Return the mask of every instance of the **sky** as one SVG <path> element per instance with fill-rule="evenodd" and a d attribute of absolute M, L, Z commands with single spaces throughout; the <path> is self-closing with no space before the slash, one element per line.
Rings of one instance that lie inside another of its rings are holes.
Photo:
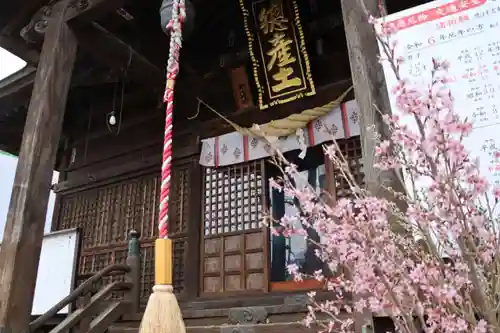
<path fill-rule="evenodd" d="M 13 185 L 17 162 L 17 157 L 10 156 L 0 153 L 0 244 L 3 237 L 8 208 L 9 206 L 12 188 Z M 27 64 L 23 60 L 8 52 L 0 47 L 0 81 L 5 78 L 23 68 Z M 51 191 L 45 227 L 45 232 L 50 232 L 50 227 L 55 197 L 54 193 Z M 53 183 L 57 181 L 58 174 L 54 172 Z"/>

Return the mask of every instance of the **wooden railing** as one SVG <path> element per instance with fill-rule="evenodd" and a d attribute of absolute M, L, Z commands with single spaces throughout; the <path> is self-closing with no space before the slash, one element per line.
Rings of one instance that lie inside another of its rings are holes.
<path fill-rule="evenodd" d="M 66 318 L 50 331 L 50 333 L 62 333 L 71 330 L 81 333 L 104 333 L 110 325 L 124 315 L 138 313 L 140 304 L 140 246 L 137 231 L 131 231 L 129 235 L 128 252 L 126 264 L 116 264 L 108 266 L 90 277 L 67 296 L 45 313 L 30 323 L 29 332 L 36 332 L 46 325 L 63 308 L 74 303 L 83 298 L 84 302 L 79 308 L 69 314 Z M 117 281 L 109 283 L 96 292 L 94 286 L 106 277 L 125 275 L 125 282 Z M 115 291 L 125 291 L 125 298 L 118 300 L 110 300 L 108 296 Z"/>

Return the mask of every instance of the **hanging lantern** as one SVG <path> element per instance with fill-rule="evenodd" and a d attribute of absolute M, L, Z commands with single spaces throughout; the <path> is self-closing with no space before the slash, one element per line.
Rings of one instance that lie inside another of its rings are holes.
<path fill-rule="evenodd" d="M 194 23 L 195 13 L 194 6 L 190 0 L 185 0 L 186 21 L 183 24 L 183 39 L 187 39 L 193 30 L 194 28 Z M 172 7 L 175 0 L 163 0 L 162 4 L 160 8 L 160 14 L 162 30 L 167 34 L 170 34 L 169 29 L 168 31 L 167 26 L 170 21 L 172 17 Z"/>

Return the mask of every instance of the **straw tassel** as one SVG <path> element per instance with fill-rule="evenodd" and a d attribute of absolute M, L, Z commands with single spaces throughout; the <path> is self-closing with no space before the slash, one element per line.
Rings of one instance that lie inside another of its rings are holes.
<path fill-rule="evenodd" d="M 169 56 L 167 68 L 167 79 L 164 100 L 166 107 L 165 127 L 160 196 L 159 238 L 155 243 L 155 285 L 143 316 L 139 332 L 144 333 L 186 333 L 181 311 L 176 298 L 173 293 L 172 280 L 172 242 L 168 237 L 168 216 L 172 158 L 173 109 L 174 105 L 174 88 L 179 69 L 179 56 L 182 43 L 182 24 L 185 18 L 185 9 L 184 0 L 174 0 L 172 8 L 172 18 L 167 27 L 171 32 Z"/>

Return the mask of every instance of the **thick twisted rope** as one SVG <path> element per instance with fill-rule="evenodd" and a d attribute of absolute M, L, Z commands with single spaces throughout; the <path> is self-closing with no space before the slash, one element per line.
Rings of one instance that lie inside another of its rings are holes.
<path fill-rule="evenodd" d="M 169 201 L 172 160 L 172 146 L 174 95 L 174 89 L 175 83 L 179 70 L 179 58 L 182 45 L 182 24 L 186 17 L 184 0 L 174 0 L 172 10 L 172 18 L 167 27 L 171 31 L 170 42 L 169 57 L 167 65 L 167 79 L 164 97 L 164 103 L 166 103 L 166 113 L 163 154 L 162 158 L 161 183 L 160 203 L 159 224 L 159 238 L 163 239 L 168 237 L 168 223 Z"/>
<path fill-rule="evenodd" d="M 281 137 L 290 135 L 296 132 L 296 130 L 305 128 L 309 122 L 326 115 L 330 113 L 332 109 L 341 105 L 347 95 L 352 90 L 352 86 L 334 100 L 324 105 L 305 110 L 300 113 L 291 115 L 285 118 L 272 121 L 263 125 L 255 125 L 248 129 L 254 136 L 265 137 Z"/>
<path fill-rule="evenodd" d="M 308 123 L 331 112 L 333 108 L 341 105 L 345 98 L 353 88 L 352 86 L 334 100 L 324 105 L 305 110 L 300 113 L 291 115 L 285 118 L 272 121 L 262 125 L 254 125 L 248 129 L 240 126 L 227 118 L 208 105 L 205 104 L 209 109 L 227 122 L 238 132 L 243 135 L 263 138 L 287 136 L 295 133 L 298 129 L 302 129 L 306 127 Z"/>

